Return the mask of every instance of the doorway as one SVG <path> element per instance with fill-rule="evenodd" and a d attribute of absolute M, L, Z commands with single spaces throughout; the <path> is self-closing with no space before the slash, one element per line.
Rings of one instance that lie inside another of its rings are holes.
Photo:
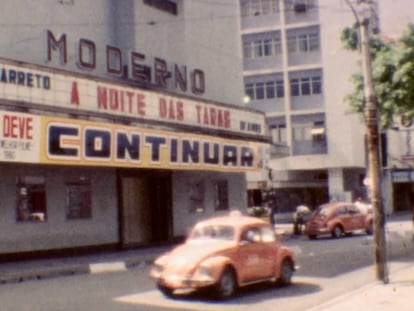
<path fill-rule="evenodd" d="M 414 184 L 412 183 L 394 183 L 393 186 L 393 208 L 394 206 L 393 212 L 410 211 L 412 208 L 414 204 Z"/>
<path fill-rule="evenodd" d="M 158 244 L 172 240 L 172 219 L 171 186 L 171 175 L 169 172 L 157 171 L 140 171 L 139 173 L 127 171 L 121 171 L 119 175 L 120 193 L 120 216 L 120 229 L 121 247 L 128 248 L 136 246 Z"/>

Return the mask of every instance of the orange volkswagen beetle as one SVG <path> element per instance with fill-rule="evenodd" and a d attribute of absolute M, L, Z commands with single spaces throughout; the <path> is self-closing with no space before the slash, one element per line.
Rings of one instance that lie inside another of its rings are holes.
<path fill-rule="evenodd" d="M 253 217 L 242 215 L 238 212 L 233 212 L 229 215 L 205 220 L 195 225 L 185 242 L 156 259 L 150 272 L 151 277 L 155 279 L 158 288 L 165 296 L 173 296 L 176 290 L 185 289 L 199 290 L 204 289 L 211 289 L 218 299 L 227 299 L 234 295 L 238 288 L 249 284 L 266 281 L 271 281 L 283 285 L 289 285 L 295 268 L 295 260 L 294 253 L 276 238 L 273 228 L 266 221 Z"/>
<path fill-rule="evenodd" d="M 373 234 L 373 217 L 372 213 L 364 213 L 352 203 L 344 202 L 335 202 L 321 205 L 314 211 L 306 225 L 306 233 L 310 239 L 315 239 L 319 235 L 328 234 L 335 238 L 339 238 L 345 234 L 350 234 L 356 231 L 364 231 L 368 234 Z"/>

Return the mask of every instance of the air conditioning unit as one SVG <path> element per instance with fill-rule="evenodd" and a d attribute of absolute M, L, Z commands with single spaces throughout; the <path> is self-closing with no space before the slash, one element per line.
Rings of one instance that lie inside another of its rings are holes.
<path fill-rule="evenodd" d="M 305 13 L 307 10 L 307 4 L 304 2 L 295 2 L 294 7 L 295 14 L 296 13 Z"/>

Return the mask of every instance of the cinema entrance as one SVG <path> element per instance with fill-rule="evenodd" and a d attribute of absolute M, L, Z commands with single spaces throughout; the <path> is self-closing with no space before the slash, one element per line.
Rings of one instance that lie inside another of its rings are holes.
<path fill-rule="evenodd" d="M 171 173 L 167 171 L 149 170 L 141 170 L 137 171 L 125 170 L 120 170 L 118 174 L 120 199 L 120 235 L 121 247 L 128 248 L 144 245 L 153 245 L 162 243 L 171 240 L 173 235 L 172 220 L 171 179 Z"/>

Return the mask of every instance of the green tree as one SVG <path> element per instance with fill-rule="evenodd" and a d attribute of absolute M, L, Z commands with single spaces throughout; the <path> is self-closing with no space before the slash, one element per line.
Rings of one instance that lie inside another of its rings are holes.
<path fill-rule="evenodd" d="M 372 66 L 372 75 L 379 113 L 379 123 L 382 129 L 392 127 L 395 115 L 402 115 L 410 117 L 414 116 L 414 25 L 409 24 L 401 39 L 398 40 L 385 42 L 380 36 L 372 36 L 370 42 Z M 361 72 L 355 74 L 350 78 L 355 87 L 353 91 L 345 96 L 345 101 L 349 104 L 352 111 L 359 113 L 364 117 L 365 105 L 363 76 Z M 343 30 L 341 35 L 341 39 L 346 49 L 357 50 L 359 46 L 358 33 L 355 27 L 351 27 Z"/>
<path fill-rule="evenodd" d="M 380 120 L 379 124 L 383 130 L 393 126 L 395 117 L 405 117 L 410 119 L 414 118 L 414 24 L 409 24 L 402 37 L 398 40 L 385 42 L 380 36 L 371 37 L 370 46 L 371 50 L 372 72 L 372 76 Z M 349 104 L 352 110 L 358 113 L 364 118 L 365 107 L 364 84 L 362 72 L 353 75 L 351 79 L 355 86 L 353 92 L 347 95 L 345 99 Z M 359 49 L 359 35 L 356 27 L 343 29 L 341 39 L 346 49 L 355 50 Z M 412 220 L 414 225 L 414 206 L 412 206 Z"/>

